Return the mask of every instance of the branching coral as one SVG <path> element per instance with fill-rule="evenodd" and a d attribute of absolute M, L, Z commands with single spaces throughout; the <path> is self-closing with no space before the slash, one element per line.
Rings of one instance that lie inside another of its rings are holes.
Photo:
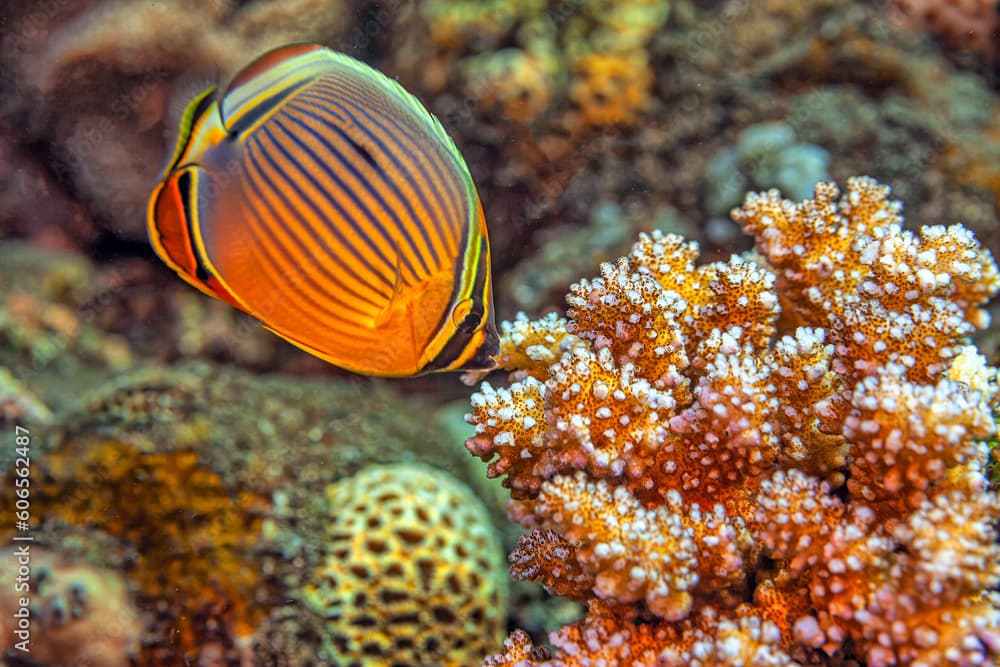
<path fill-rule="evenodd" d="M 529 530 L 511 557 L 514 577 L 540 582 L 552 592 L 589 603 L 586 618 L 553 634 L 554 657 L 536 649 L 526 635 L 514 634 L 488 665 L 794 665 L 856 659 L 870 666 L 996 664 L 1000 659 L 1000 603 L 990 591 L 1000 585 L 1000 548 L 994 539 L 1000 504 L 984 478 L 987 439 L 996 431 L 990 406 L 997 396 L 996 376 L 966 339 L 988 323 L 981 306 L 1000 289 L 995 261 L 961 225 L 904 231 L 900 207 L 874 179 L 851 178 L 843 195 L 832 182 L 817 185 L 814 199 L 796 205 L 773 192 L 750 194 L 733 216 L 756 240 L 755 253 L 698 266 L 698 246 L 673 235 L 642 235 L 627 257 L 601 268 L 601 276 L 574 284 L 567 298 L 569 318 L 518 319 L 503 326 L 500 363 L 513 374 L 509 388 L 480 387 L 467 420 L 477 429 L 467 445 L 512 492 L 510 515 Z"/>
<path fill-rule="evenodd" d="M 554 667 L 589 667 L 593 665 L 622 665 L 652 667 L 720 667 L 735 665 L 750 667 L 791 667 L 797 664 L 780 650 L 780 633 L 774 623 L 749 615 L 740 615 L 734 618 L 721 618 L 710 609 L 674 625 L 658 627 L 637 619 L 634 609 L 610 605 L 596 601 L 590 604 L 587 617 L 579 624 L 568 626 L 553 634 L 551 639 L 560 655 L 552 660 L 548 647 L 535 647 L 526 633 L 516 630 L 505 643 L 503 652 L 488 659 L 483 667 L 528 667 L 539 664 Z"/>
<path fill-rule="evenodd" d="M 975 328 L 985 328 L 988 316 L 979 308 L 998 287 L 997 266 L 984 260 L 978 241 L 962 225 L 924 227 L 918 236 L 901 228 L 901 204 L 888 199 L 889 189 L 870 179 L 851 179 L 843 199 L 833 184 L 818 184 L 815 199 L 796 206 L 773 191 L 748 196 L 742 208 L 735 210 L 732 217 L 757 238 L 757 248 L 778 272 L 777 287 L 788 326 L 810 325 L 827 327 L 836 350 L 836 370 L 856 380 L 891 362 L 904 365 L 908 379 L 926 382 L 946 368 L 962 342 Z"/>

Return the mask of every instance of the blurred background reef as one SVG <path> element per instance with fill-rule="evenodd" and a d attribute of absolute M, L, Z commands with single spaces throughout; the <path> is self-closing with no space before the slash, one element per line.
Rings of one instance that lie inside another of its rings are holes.
<path fill-rule="evenodd" d="M 145 240 L 145 200 L 163 165 L 176 119 L 174 97 L 224 79 L 256 54 L 289 41 L 317 41 L 362 59 L 399 80 L 437 114 L 462 151 L 477 183 L 490 227 L 498 319 L 564 309 L 567 286 L 628 249 L 640 230 L 677 232 L 700 243 L 705 262 L 751 247 L 728 215 L 748 191 L 776 187 L 793 200 L 810 196 L 817 181 L 870 173 L 906 204 L 907 227 L 962 222 L 1000 256 L 1000 102 L 997 95 L 997 1 L 698 0 L 6 0 L 0 11 L 0 420 L 31 428 L 38 642 L 29 662 L 9 651 L 6 665 L 141 665 L 474 664 L 497 650 L 509 627 L 526 628 L 537 640 L 580 612 L 574 602 L 547 600 L 536 586 L 507 584 L 506 559 L 519 534 L 505 519 L 503 495 L 462 447 L 469 392 L 454 375 L 377 383 L 343 373 L 273 337 L 235 309 L 191 290 L 156 259 Z M 3 502 L 12 505 L 12 447 L 3 448 Z M 996 365 L 997 335 L 987 330 L 979 345 Z M 0 594 L 2 640 L 12 599 Z M 386 538 L 367 542 L 351 537 L 385 530 Z M 375 572 L 391 583 L 378 597 Z M 442 639 L 427 644 L 428 627 Z"/>

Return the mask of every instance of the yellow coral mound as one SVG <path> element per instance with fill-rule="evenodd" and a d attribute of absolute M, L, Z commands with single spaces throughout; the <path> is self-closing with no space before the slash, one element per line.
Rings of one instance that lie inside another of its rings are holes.
<path fill-rule="evenodd" d="M 486 508 L 468 489 L 449 474 L 429 466 L 412 464 L 372 465 L 326 489 L 330 514 L 328 557 L 306 590 L 306 604 L 328 621 L 327 659 L 346 667 L 368 665 L 419 665 L 464 666 L 481 659 L 498 643 L 506 624 L 506 588 L 501 549 Z"/>
<path fill-rule="evenodd" d="M 986 439 L 993 436 L 997 373 L 968 344 L 968 335 L 989 321 L 981 306 L 1000 289 L 996 263 L 962 225 L 903 230 L 900 204 L 871 178 L 854 178 L 843 193 L 831 182 L 817 185 L 814 199 L 795 204 L 772 192 L 751 194 L 733 216 L 756 240 L 756 253 L 698 266 L 698 246 L 674 235 L 642 235 L 627 258 L 602 266 L 600 276 L 571 286 L 568 318 L 518 319 L 502 326 L 501 364 L 512 373 L 510 387 L 481 386 L 467 418 L 477 431 L 467 444 L 512 491 L 511 516 L 530 529 L 511 557 L 514 575 L 589 604 L 586 618 L 553 634 L 554 657 L 517 633 L 487 665 L 825 665 L 852 658 L 871 666 L 996 664 L 1000 659 L 1000 602 L 992 592 L 1000 583 L 1000 546 L 995 539 L 1000 503 L 985 481 Z"/>
<path fill-rule="evenodd" d="M 548 112 L 563 116 L 565 128 L 571 131 L 636 123 L 647 104 L 654 78 L 646 50 L 647 44 L 669 15 L 669 3 L 664 0 L 583 0 L 570 7 L 544 0 L 429 0 L 419 6 L 436 51 L 420 59 L 422 80 L 430 89 L 441 89 L 451 73 L 461 73 L 461 86 L 479 100 L 483 108 L 495 108 L 514 122 L 529 124 Z M 513 46 L 496 48 L 506 41 Z M 472 48 L 474 55 L 464 53 Z"/>

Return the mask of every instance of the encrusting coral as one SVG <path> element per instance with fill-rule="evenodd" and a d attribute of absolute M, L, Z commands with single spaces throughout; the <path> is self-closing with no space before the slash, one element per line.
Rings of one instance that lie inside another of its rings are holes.
<path fill-rule="evenodd" d="M 309 591 L 323 590 L 330 599 L 328 558 L 345 544 L 330 534 L 332 528 L 357 528 L 370 537 L 358 543 L 359 560 L 378 531 L 385 545 L 396 544 L 371 588 L 385 594 L 384 615 L 351 620 L 378 623 L 362 630 L 403 647 L 418 626 L 397 612 L 416 597 L 395 597 L 398 587 L 424 574 L 434 575 L 428 589 L 451 597 L 453 611 L 464 610 L 447 635 L 438 620 L 438 646 L 444 636 L 466 641 L 463 664 L 474 664 L 498 644 L 505 627 L 503 550 L 491 533 L 490 513 L 443 472 L 430 478 L 422 461 L 465 477 L 480 464 L 457 452 L 431 411 L 381 385 L 249 373 L 221 365 L 184 362 L 166 370 L 146 362 L 110 381 L 94 380 L 96 372 L 52 373 L 53 383 L 36 382 L 37 374 L 11 351 L 10 377 L 31 382 L 37 401 L 14 386 L 4 406 L 4 384 L 0 376 L 0 407 L 33 432 L 31 502 L 33 549 L 46 545 L 60 552 L 50 583 L 79 567 L 97 568 L 123 581 L 129 602 L 140 611 L 132 661 L 109 627 L 97 635 L 91 627 L 105 607 L 93 603 L 77 623 L 42 625 L 31 655 L 63 655 L 82 633 L 106 652 L 94 665 L 275 665 L 334 664 L 320 652 L 354 626 L 329 618 L 309 604 Z M 352 474 L 373 464 L 404 461 L 415 472 L 409 477 L 394 474 L 387 483 L 412 481 L 417 490 L 399 491 L 395 506 L 373 489 L 364 515 L 352 515 L 358 497 L 329 506 L 324 490 L 332 486 L 348 493 L 363 486 Z M 13 507 L 16 499 L 14 447 L 0 455 L 0 496 Z M 410 536 L 426 536 L 426 544 L 389 542 L 389 532 L 406 520 Z M 415 557 L 398 576 L 392 561 L 404 548 L 425 554 L 418 570 Z M 117 590 L 108 583 L 102 603 L 117 604 Z M 427 604 L 418 620 L 440 611 L 441 604 Z M 47 423 L 27 417 L 51 406 Z M 47 589 L 32 590 L 32 605 L 48 597 Z M 0 538 L 9 542 L 15 527 L 12 521 Z M 76 358 L 79 348 L 68 346 L 64 356 Z M 364 603 L 353 595 L 345 604 Z M 361 574 L 348 572 L 356 584 Z"/>
<path fill-rule="evenodd" d="M 500 362 L 512 374 L 509 388 L 481 385 L 467 418 L 477 432 L 466 444 L 511 491 L 510 515 L 529 529 L 510 558 L 514 577 L 541 583 L 551 592 L 588 603 L 586 618 L 551 634 L 554 656 L 516 632 L 485 665 L 823 665 L 858 659 L 867 665 L 975 665 L 1000 663 L 1000 546 L 995 539 L 1000 503 L 984 477 L 988 439 L 996 432 L 990 405 L 997 397 L 996 373 L 967 341 L 970 334 L 988 324 L 981 306 L 1000 289 L 1000 278 L 992 257 L 962 225 L 926 227 L 915 233 L 902 228 L 901 206 L 873 178 L 851 178 L 843 195 L 832 182 L 816 185 L 814 198 L 795 205 L 774 191 L 749 195 L 732 218 L 757 240 L 754 252 L 698 266 L 698 246 L 675 235 L 643 234 L 627 257 L 601 267 L 601 276 L 571 286 L 568 316 L 503 323 Z"/>

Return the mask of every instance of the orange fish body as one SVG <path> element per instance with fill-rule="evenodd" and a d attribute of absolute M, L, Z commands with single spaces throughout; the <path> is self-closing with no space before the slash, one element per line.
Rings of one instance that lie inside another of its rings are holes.
<path fill-rule="evenodd" d="M 435 117 L 397 83 L 360 62 L 315 44 L 294 44 L 271 51 L 245 67 L 222 92 L 212 88 L 195 97 L 185 110 L 175 151 L 149 201 L 147 218 L 150 241 L 160 258 L 193 286 L 254 316 L 270 330 L 312 354 L 353 372 L 383 376 L 407 376 L 441 370 L 492 369 L 498 344 L 492 302 L 489 242 L 482 207 L 464 160 Z"/>

